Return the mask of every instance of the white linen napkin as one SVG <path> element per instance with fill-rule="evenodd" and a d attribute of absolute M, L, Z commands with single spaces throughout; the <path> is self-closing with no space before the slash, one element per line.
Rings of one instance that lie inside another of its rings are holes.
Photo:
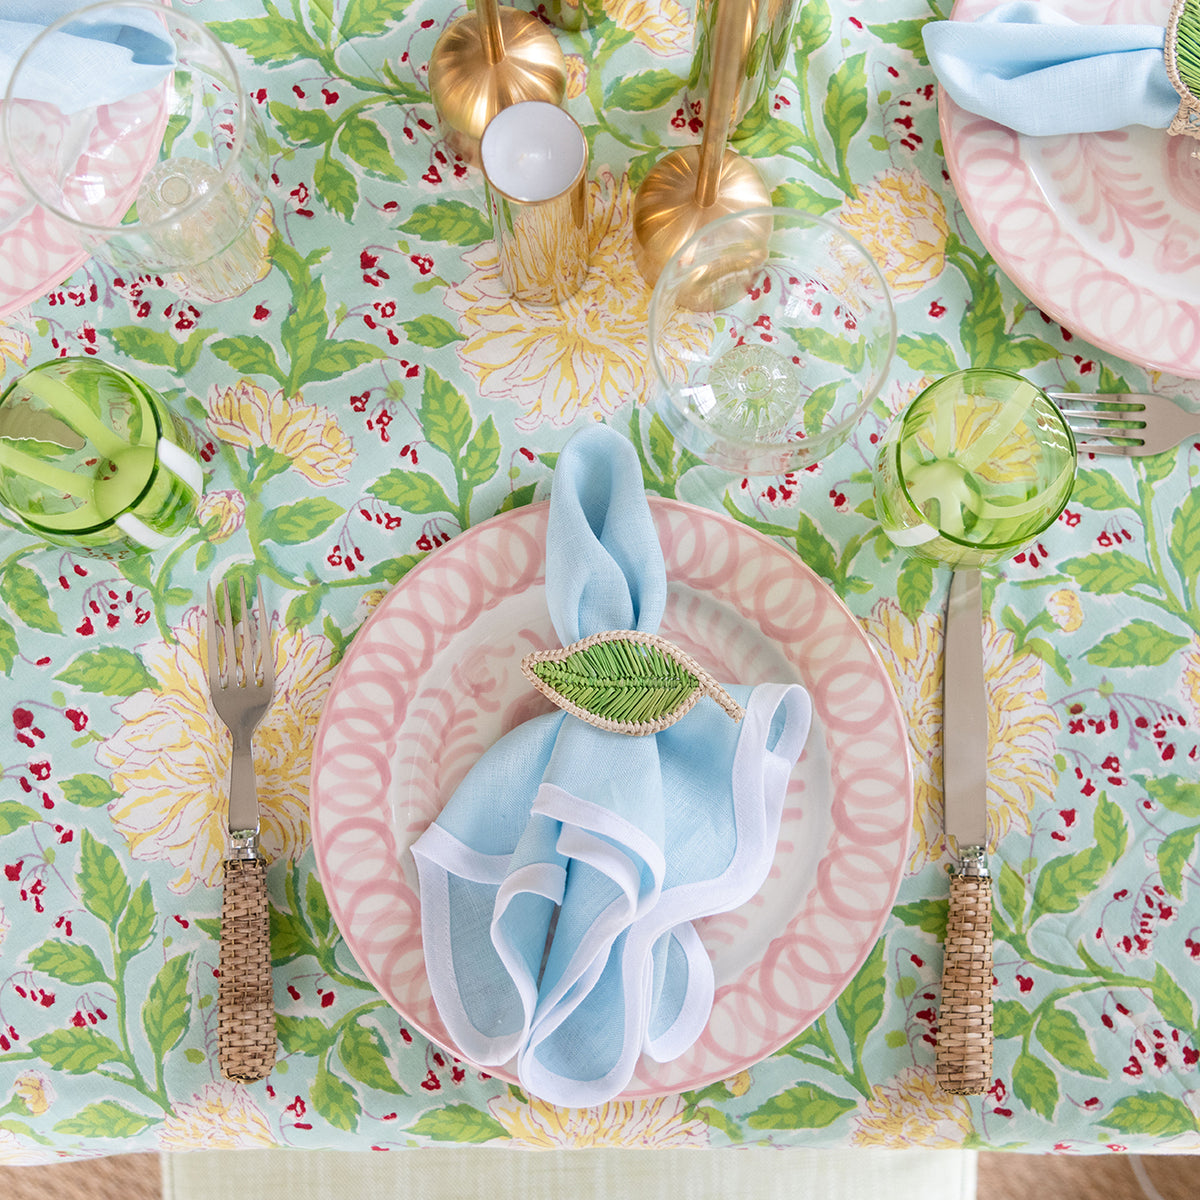
<path fill-rule="evenodd" d="M 704 1030 L 715 994 L 711 963 L 692 921 L 744 904 L 759 889 L 772 863 L 789 776 L 807 738 L 812 710 L 806 690 L 794 683 L 728 687 L 746 712 L 740 724 L 707 698 L 671 727 L 644 737 L 608 732 L 562 711 L 532 719 L 505 736 L 483 755 L 412 850 L 418 868 L 426 965 L 435 1002 L 457 1049 L 480 1066 L 503 1065 L 516 1056 L 519 1081 L 535 1096 L 566 1107 L 602 1104 L 627 1088 L 642 1052 L 661 1062 L 681 1055 Z M 597 425 L 574 436 L 561 453 L 554 476 L 547 540 L 546 591 L 554 627 L 565 645 L 605 629 L 657 630 L 666 600 L 665 569 L 633 446 L 613 430 Z"/>

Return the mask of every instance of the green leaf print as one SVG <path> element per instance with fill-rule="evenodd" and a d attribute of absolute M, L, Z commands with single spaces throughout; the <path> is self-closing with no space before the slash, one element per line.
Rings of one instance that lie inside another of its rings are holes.
<path fill-rule="evenodd" d="M 1200 573 L 1200 491 L 1192 490 L 1185 496 L 1178 509 L 1173 520 L 1170 537 L 1170 549 L 1172 558 L 1182 577 L 1194 581 Z"/>
<path fill-rule="evenodd" d="M 491 221 L 476 206 L 455 200 L 445 200 L 419 206 L 413 210 L 407 222 L 400 226 L 401 231 L 420 238 L 425 241 L 438 241 L 463 246 L 476 246 L 492 237 Z"/>
<path fill-rule="evenodd" d="M 1059 1097 L 1058 1083 L 1054 1072 L 1035 1055 L 1023 1051 L 1018 1056 L 1014 1065 L 1012 1077 L 1013 1091 L 1021 1103 L 1047 1120 L 1052 1120 Z"/>
<path fill-rule="evenodd" d="M 122 955 L 129 957 L 139 952 L 148 945 L 153 932 L 156 915 L 151 887 L 148 879 L 143 881 L 133 893 L 118 926 L 117 935 L 118 948 Z"/>
<path fill-rule="evenodd" d="M 455 506 L 437 480 L 422 472 L 393 469 L 368 487 L 368 492 L 384 502 L 416 515 L 455 512 Z"/>
<path fill-rule="evenodd" d="M 1141 1134 L 1161 1138 L 1196 1132 L 1197 1121 L 1191 1109 L 1179 1099 L 1162 1093 L 1149 1093 L 1123 1097 L 1114 1103 L 1107 1114 L 1098 1118 L 1099 1124 L 1126 1134 Z"/>
<path fill-rule="evenodd" d="M 110 927 L 115 927 L 122 915 L 130 896 L 130 887 L 120 859 L 110 847 L 96 839 L 86 828 L 82 833 L 77 877 L 83 903 L 87 910 Z"/>
<path fill-rule="evenodd" d="M 354 1089 L 343 1080 L 335 1076 L 323 1063 L 318 1066 L 316 1077 L 310 1093 L 312 1104 L 329 1124 L 344 1131 L 351 1131 L 356 1128 L 362 1108 Z"/>
<path fill-rule="evenodd" d="M 838 207 L 842 199 L 823 195 L 802 181 L 786 180 L 774 188 L 771 195 L 772 204 L 778 207 L 787 207 L 821 215 L 825 214 Z"/>
<path fill-rule="evenodd" d="M 1157 852 L 1157 861 L 1163 886 L 1169 893 L 1177 898 L 1182 899 L 1183 873 L 1195 852 L 1197 837 L 1200 833 L 1200 825 L 1193 825 L 1174 832 L 1167 836 L 1159 846 Z"/>
<path fill-rule="evenodd" d="M 433 446 L 452 460 L 456 460 L 471 434 L 473 423 L 470 408 L 461 392 L 432 370 L 426 370 L 422 398 L 418 417 L 426 436 Z"/>
<path fill-rule="evenodd" d="M 1171 634 L 1152 622 L 1139 618 L 1125 624 L 1119 629 L 1108 635 L 1084 653 L 1087 660 L 1095 666 L 1118 668 L 1135 668 L 1141 666 L 1157 666 L 1166 662 L 1190 641 L 1187 637 Z"/>
<path fill-rule="evenodd" d="M 314 168 L 313 179 L 315 190 L 328 207 L 348 222 L 352 219 L 359 197 L 358 184 L 353 174 L 343 164 L 332 158 L 325 156 L 318 160 Z"/>
<path fill-rule="evenodd" d="M 290 141 L 300 146 L 316 146 L 325 144 L 333 135 L 335 124 L 330 115 L 322 109 L 301 109 L 273 100 L 268 107 L 270 115 Z"/>
<path fill-rule="evenodd" d="M 388 1063 L 383 1039 L 378 1031 L 366 1025 L 348 1025 L 343 1034 L 339 1046 L 339 1056 L 348 1073 L 357 1081 L 371 1088 L 395 1095 L 404 1095 L 404 1090 L 396 1080 Z"/>
<path fill-rule="evenodd" d="M 865 69 L 866 53 L 859 53 L 845 60 L 837 69 L 830 81 L 823 109 L 824 122 L 842 161 L 852 138 L 867 120 L 869 92 Z"/>
<path fill-rule="evenodd" d="M 1104 551 L 1064 560 L 1061 569 L 1072 576 L 1083 590 L 1096 594 L 1115 595 L 1125 593 L 1138 584 L 1145 584 L 1157 588 L 1157 582 L 1153 574 L 1144 563 L 1121 551 Z"/>
<path fill-rule="evenodd" d="M 912 55 L 919 65 L 927 65 L 928 59 L 925 50 L 922 33 L 924 26 L 930 18 L 926 17 L 917 19 L 905 20 L 881 24 L 871 24 L 870 31 L 883 42 L 894 45 Z"/>
<path fill-rule="evenodd" d="M 155 680 L 146 669 L 141 659 L 131 651 L 122 647 L 111 646 L 81 654 L 54 677 L 88 692 L 120 697 L 131 696 L 143 690 L 156 688 Z"/>
<path fill-rule="evenodd" d="M 1078 1019 L 1071 1013 L 1062 1009 L 1050 1008 L 1041 1016 L 1036 1029 L 1038 1041 L 1050 1055 L 1069 1069 L 1081 1074 L 1106 1079 L 1108 1074 L 1096 1059 L 1091 1044 Z"/>
<path fill-rule="evenodd" d="M 1036 881 L 1034 893 L 1034 908 L 1039 915 L 1075 912 L 1120 858 L 1127 842 L 1128 834 L 1119 808 L 1102 794 L 1093 822 L 1096 844 L 1080 851 L 1053 859 L 1043 867 Z"/>
<path fill-rule="evenodd" d="M 1136 776 L 1137 781 L 1157 803 L 1186 818 L 1200 818 L 1200 784 L 1185 780 L 1178 776 L 1143 777 Z"/>
<path fill-rule="evenodd" d="M 265 375 L 282 384 L 286 377 L 276 358 L 274 350 L 262 337 L 247 335 L 238 335 L 217 340 L 210 345 L 214 355 L 241 375 Z"/>
<path fill-rule="evenodd" d="M 16 660 L 19 647 L 15 631 L 9 622 L 0 617 L 0 667 L 6 675 L 11 675 L 12 668 Z"/>
<path fill-rule="evenodd" d="M 836 1012 L 851 1045 L 860 1048 L 865 1046 L 867 1037 L 882 1019 L 886 991 L 884 965 L 885 942 L 881 937 L 876 943 L 864 964 L 851 982 L 836 999 Z"/>
<path fill-rule="evenodd" d="M 490 413 L 478 428 L 465 448 L 461 464 L 464 482 L 468 488 L 473 488 L 485 484 L 494 476 L 498 468 L 501 449 L 501 444 L 499 435 Z"/>
<path fill-rule="evenodd" d="M 952 373 L 958 369 L 956 356 L 949 343 L 939 336 L 930 334 L 904 335 L 897 339 L 897 354 L 912 369 L 926 374 L 937 375 Z"/>
<path fill-rule="evenodd" d="M 74 1116 L 58 1122 L 54 1127 L 54 1132 L 76 1137 L 116 1140 L 133 1137 L 160 1119 L 156 1117 L 147 1117 L 113 1100 L 106 1100 L 87 1105 Z"/>
<path fill-rule="evenodd" d="M 1158 1010 L 1165 1020 L 1180 1030 L 1190 1033 L 1195 1029 L 1195 1010 L 1191 999 L 1162 963 L 1157 963 L 1153 983 L 1153 993 Z"/>
<path fill-rule="evenodd" d="M 107 779 L 95 774 L 83 773 L 63 781 L 61 788 L 64 799 L 71 803 L 83 808 L 88 808 L 104 806 L 117 798 L 118 794 Z"/>
<path fill-rule="evenodd" d="M 948 912 L 948 898 L 944 897 L 940 899 L 921 900 L 905 904 L 897 904 L 893 909 L 893 915 L 907 925 L 915 927 L 926 933 L 938 936 L 944 935 L 946 928 Z"/>
<path fill-rule="evenodd" d="M 323 1053 L 330 1042 L 331 1031 L 320 1019 L 313 1017 L 284 1015 L 280 1014 L 277 1018 L 277 1033 L 280 1044 L 286 1053 L 313 1056 Z"/>
<path fill-rule="evenodd" d="M 377 36 L 384 33 L 401 18 L 408 7 L 408 0 L 347 0 L 338 30 L 344 40 L 361 36 Z M 319 0 L 325 5 L 331 0 Z"/>
<path fill-rule="evenodd" d="M 30 807 L 15 801 L 0 802 L 0 838 L 42 818 L 42 814 Z"/>
<path fill-rule="evenodd" d="M 425 314 L 401 323 L 408 340 L 414 344 L 429 348 L 440 348 L 465 339 L 446 319 L 435 315 Z"/>
<path fill-rule="evenodd" d="M 807 57 L 827 42 L 832 34 L 832 19 L 826 0 L 807 0 L 801 7 L 795 26 L 795 31 L 797 46 L 797 57 Z"/>
<path fill-rule="evenodd" d="M 409 1129 L 412 1133 L 439 1141 L 475 1144 L 481 1144 L 502 1138 L 508 1140 L 510 1136 L 506 1129 L 488 1113 L 476 1109 L 466 1104 L 456 1104 L 424 1113 Z"/>
<path fill-rule="evenodd" d="M 639 112 L 649 111 L 662 107 L 684 86 L 685 80 L 667 69 L 654 69 L 626 77 L 617 78 L 606 88 L 604 98 L 605 108 Z"/>
<path fill-rule="evenodd" d="M 996 1000 L 993 1007 L 993 1031 L 996 1038 L 1024 1037 L 1029 1030 L 1032 1020 L 1032 1014 L 1017 1001 Z"/>
<path fill-rule="evenodd" d="M 911 556 L 904 561 L 897 576 L 897 599 L 902 612 L 910 621 L 916 621 L 920 614 L 926 610 L 932 597 L 933 589 L 933 564 L 929 561 Z"/>
<path fill-rule="evenodd" d="M 293 545 L 308 542 L 325 532 L 331 524 L 346 512 L 343 507 L 323 497 L 307 497 L 290 505 L 286 505 L 265 514 L 262 523 L 262 538 L 282 544 Z"/>
<path fill-rule="evenodd" d="M 408 176 L 397 162 L 383 132 L 375 122 L 358 114 L 353 114 L 347 117 L 338 135 L 337 144 L 342 151 L 366 170 L 387 179 L 403 183 Z"/>
<path fill-rule="evenodd" d="M 49 939 L 29 952 L 29 962 L 32 967 L 66 983 L 79 986 L 107 981 L 107 972 L 89 945 Z"/>
<path fill-rule="evenodd" d="M 30 1049 L 52 1068 L 78 1075 L 91 1073 L 103 1064 L 122 1061 L 123 1056 L 121 1050 L 111 1039 L 91 1028 L 74 1026 L 53 1031 L 30 1042 Z"/>
<path fill-rule="evenodd" d="M 188 986 L 191 957 L 189 952 L 167 960 L 154 980 L 142 1009 L 142 1022 L 150 1046 L 156 1057 L 161 1059 L 177 1045 L 187 1031 L 190 1023 L 191 1000 Z"/>
<path fill-rule="evenodd" d="M 814 1129 L 827 1127 L 843 1115 L 857 1108 L 857 1101 L 832 1094 L 812 1084 L 801 1084 L 773 1097 L 749 1115 L 746 1122 L 754 1129 Z"/>
<path fill-rule="evenodd" d="M 280 65 L 304 59 L 322 59 L 322 47 L 300 23 L 281 16 L 270 0 L 266 0 L 267 16 L 239 20 L 210 22 L 209 27 L 224 43 L 244 49 L 256 63 L 263 65 Z"/>
<path fill-rule="evenodd" d="M 27 625 L 42 632 L 61 633 L 62 627 L 58 617 L 51 608 L 47 589 L 38 575 L 30 568 L 18 563 L 10 563 L 0 579 L 0 597 L 13 615 L 17 616 Z"/>
<path fill-rule="evenodd" d="M 196 365 L 207 338 L 217 332 L 216 328 L 199 329 L 192 332 L 185 341 L 180 342 L 168 332 L 140 326 L 126 326 L 104 330 L 105 334 L 121 352 L 142 362 L 169 367 L 179 375 L 184 375 Z"/>
<path fill-rule="evenodd" d="M 1073 502 L 1091 509 L 1110 511 L 1122 508 L 1136 509 L 1137 505 L 1110 472 L 1097 470 L 1080 469 L 1077 473 L 1071 496 Z"/>

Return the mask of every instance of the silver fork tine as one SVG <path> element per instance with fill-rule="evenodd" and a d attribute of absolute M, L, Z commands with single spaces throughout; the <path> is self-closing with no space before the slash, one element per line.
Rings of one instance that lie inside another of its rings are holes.
<path fill-rule="evenodd" d="M 1166 397 L 1155 394 L 1105 393 L 1050 393 L 1071 426 L 1080 453 L 1105 454 L 1128 457 L 1157 454 L 1170 449 L 1189 439 L 1200 437 L 1200 414 L 1183 408 Z"/>
<path fill-rule="evenodd" d="M 261 683 L 269 689 L 273 689 L 275 680 L 275 667 L 274 654 L 269 640 L 264 637 L 264 630 L 268 628 L 268 617 L 263 595 L 261 579 L 258 579 L 256 591 L 256 610 L 255 614 L 256 634 L 259 646 L 259 657 L 261 661 Z"/>

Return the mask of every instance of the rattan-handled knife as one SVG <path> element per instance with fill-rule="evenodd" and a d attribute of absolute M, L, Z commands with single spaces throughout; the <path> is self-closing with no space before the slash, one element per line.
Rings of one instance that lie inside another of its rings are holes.
<path fill-rule="evenodd" d="M 989 729 L 983 658 L 981 581 L 978 569 L 953 572 L 945 625 L 943 744 L 944 829 L 957 851 L 957 863 L 951 874 L 936 1061 L 937 1081 L 945 1091 L 960 1094 L 983 1094 L 990 1085 L 993 1047 L 991 882 L 987 865 L 987 761 Z"/>

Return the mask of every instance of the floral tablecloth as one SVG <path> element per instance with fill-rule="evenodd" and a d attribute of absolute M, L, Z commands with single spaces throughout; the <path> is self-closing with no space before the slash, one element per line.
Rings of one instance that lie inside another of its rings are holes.
<path fill-rule="evenodd" d="M 0 663 L 7 695 L 0 767 L 0 1163 L 138 1150 L 268 1146 L 395 1149 L 456 1141 L 505 1146 L 970 1146 L 1070 1152 L 1200 1149 L 1200 921 L 1194 915 L 1200 823 L 1200 498 L 1196 444 L 1153 459 L 1087 465 L 1057 526 L 987 579 L 985 598 L 994 755 L 996 1051 L 993 1085 L 983 1098 L 952 1098 L 934 1087 L 933 1062 L 946 888 L 940 830 L 942 608 L 949 576 L 893 550 L 874 525 L 868 467 L 886 420 L 931 377 L 965 364 L 1008 366 L 1056 388 L 1122 387 L 1200 402 L 1200 384 L 1148 373 L 1096 350 L 1042 314 L 998 271 L 965 218 L 940 155 L 936 93 L 918 33 L 932 11 L 917 0 L 805 0 L 766 126 L 736 144 L 761 167 L 777 201 L 830 215 L 877 254 L 894 293 L 902 338 L 888 385 L 850 442 L 811 472 L 746 481 L 711 471 L 675 447 L 647 404 L 647 299 L 630 252 L 630 194 L 665 147 L 698 140 L 697 98 L 688 94 L 694 12 L 674 0 L 608 0 L 582 33 L 557 30 L 569 67 L 568 105 L 591 140 L 592 272 L 563 312 L 521 308 L 502 292 L 478 177 L 444 150 L 427 96 L 426 60 L 450 13 L 428 0 L 180 0 L 230 45 L 270 132 L 278 243 L 269 274 L 242 298 L 206 308 L 180 301 L 155 279 L 124 280 L 91 263 L 0 324 L 2 379 L 55 354 L 94 354 L 130 369 L 168 396 L 197 431 L 208 484 L 198 531 L 176 546 L 116 565 L 70 554 L 7 529 L 0 540 Z M 789 1046 L 738 1076 L 685 1094 L 582 1111 L 553 1110 L 422 1040 L 371 987 L 342 942 L 315 870 L 306 803 L 314 730 L 338 661 L 370 610 L 410 567 L 470 525 L 547 495 L 553 457 L 575 427 L 600 419 L 627 433 L 641 451 L 648 491 L 716 508 L 790 547 L 843 597 L 879 651 L 909 721 L 917 800 L 904 882 L 885 932 L 845 995 Z M 268 1081 L 246 1087 L 222 1080 L 215 1065 L 215 1002 L 225 743 L 214 741 L 201 650 L 203 585 L 232 564 L 254 561 L 278 618 L 279 692 L 256 744 L 269 879 L 280 1059 Z"/>

